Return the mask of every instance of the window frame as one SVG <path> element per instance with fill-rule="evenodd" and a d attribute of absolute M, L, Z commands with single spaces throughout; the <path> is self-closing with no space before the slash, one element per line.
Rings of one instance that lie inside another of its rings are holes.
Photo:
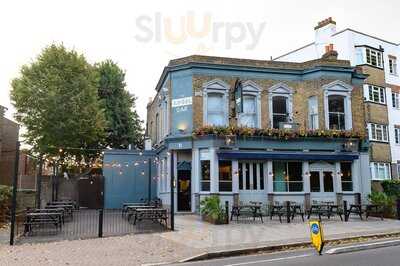
<path fill-rule="evenodd" d="M 396 145 L 400 145 L 400 128 L 394 128 L 394 141 Z"/>
<path fill-rule="evenodd" d="M 340 96 L 344 96 L 344 111 L 345 125 L 344 130 L 352 130 L 352 116 L 351 95 L 353 88 L 352 86 L 340 80 L 336 80 L 328 84 L 323 85 L 322 88 L 324 92 L 324 108 L 325 128 L 329 130 L 330 129 L 329 118 L 329 96 L 333 96 L 336 95 Z"/>
<path fill-rule="evenodd" d="M 400 109 L 400 93 L 398 92 L 392 92 L 392 107 L 396 109 Z"/>
<path fill-rule="evenodd" d="M 310 96 L 308 99 L 308 128 L 312 130 L 316 130 L 319 129 L 319 119 L 318 100 L 318 96 L 314 95 L 315 96 Z M 315 103 L 315 106 L 311 106 L 314 105 Z"/>
<path fill-rule="evenodd" d="M 219 175 L 218 186 L 218 191 L 221 192 L 232 192 L 233 190 L 233 184 L 232 167 L 232 161 L 230 160 L 219 160 L 218 163 L 218 171 Z M 222 162 L 228 162 L 230 165 L 230 171 L 228 171 L 229 175 L 230 175 L 230 179 L 221 179 L 221 166 Z M 221 190 L 221 184 L 230 184 L 230 190 Z"/>
<path fill-rule="evenodd" d="M 387 102 L 386 95 L 386 88 L 384 87 L 377 86 L 370 84 L 364 84 L 364 95 L 365 101 L 372 102 L 372 103 L 385 104 L 385 106 Z M 375 94 L 376 92 L 377 94 L 378 99 L 376 99 Z"/>
<path fill-rule="evenodd" d="M 275 193 L 299 193 L 304 192 L 304 183 L 303 166 L 303 162 L 301 161 L 273 161 L 272 164 L 272 169 L 273 177 L 272 181 L 273 191 Z M 284 173 L 288 174 L 287 175 L 287 180 L 280 181 L 276 181 L 275 178 L 275 171 L 274 164 L 277 163 L 284 163 L 285 165 L 285 169 Z M 301 181 L 294 181 L 290 180 L 290 171 L 289 164 L 292 163 L 296 163 L 300 164 L 300 171 Z M 285 185 L 285 191 L 280 191 L 276 189 L 275 185 L 279 183 Z M 301 190 L 291 190 L 291 184 L 301 184 Z"/>
<path fill-rule="evenodd" d="M 242 99 L 244 102 L 244 97 L 248 96 L 255 97 L 254 99 L 255 103 L 255 114 L 251 114 L 256 116 L 255 117 L 255 124 L 254 128 L 261 128 L 261 89 L 255 82 L 251 81 L 246 81 L 242 83 L 243 99 Z M 241 121 L 241 120 L 248 115 L 245 113 L 241 113 L 237 115 L 237 117 L 238 125 L 244 127 L 250 127 Z"/>
<path fill-rule="evenodd" d="M 365 63 L 372 66 L 383 69 L 383 53 L 381 50 L 372 48 L 373 47 L 365 47 L 364 49 L 365 59 Z M 375 57 L 376 63 L 374 65 L 372 60 L 374 56 Z M 372 53 L 375 53 L 375 55 L 372 55 Z M 369 52 L 369 56 L 368 54 Z M 369 57 L 369 61 L 368 59 Z"/>
<path fill-rule="evenodd" d="M 340 178 L 342 190 L 344 192 L 353 192 L 354 190 L 353 170 L 353 166 L 352 162 L 340 162 L 341 175 Z M 343 166 L 344 164 L 348 164 L 350 165 L 349 170 L 350 168 L 350 181 L 346 180 L 347 181 L 343 181 L 345 180 L 343 179 L 348 177 L 344 176 L 343 169 L 344 168 Z M 346 187 L 342 184 L 351 184 L 351 190 L 347 190 L 343 188 Z"/>
<path fill-rule="evenodd" d="M 388 125 L 383 124 L 369 123 L 368 124 L 368 132 L 369 140 L 372 141 L 388 143 L 389 142 Z M 377 137 L 381 134 L 381 138 Z"/>
<path fill-rule="evenodd" d="M 228 98 L 229 90 L 229 85 L 224 82 L 220 80 L 216 79 L 203 84 L 203 123 L 204 125 L 219 126 L 228 126 L 229 124 L 229 96 Z M 208 95 L 213 93 L 220 94 L 221 94 L 223 103 L 221 113 L 223 117 L 223 123 L 220 125 L 214 125 L 209 123 L 208 104 Z"/>
<path fill-rule="evenodd" d="M 273 119 L 273 97 L 280 96 L 286 97 L 287 119 L 287 123 L 292 123 L 293 121 L 293 96 L 294 90 L 284 83 L 280 82 L 280 83 L 276 84 L 268 89 L 269 93 L 269 100 L 268 98 L 269 104 L 269 114 L 270 128 L 274 128 Z M 279 129 L 279 124 L 278 127 Z"/>
<path fill-rule="evenodd" d="M 396 76 L 398 75 L 397 68 L 397 58 L 393 56 L 389 56 L 388 59 L 389 70 L 389 74 Z"/>
<path fill-rule="evenodd" d="M 266 180 L 264 169 L 264 162 L 254 161 L 238 161 L 238 171 L 239 171 L 238 175 L 239 191 L 245 192 L 252 191 L 266 191 L 265 179 Z M 256 184 L 253 182 L 256 181 Z"/>
<path fill-rule="evenodd" d="M 390 163 L 380 162 L 371 162 L 370 164 L 371 172 L 371 176 L 372 180 L 379 181 L 386 180 L 390 180 L 391 178 Z M 383 168 L 384 173 L 384 177 L 382 178 L 379 177 L 379 170 L 382 170 Z"/>

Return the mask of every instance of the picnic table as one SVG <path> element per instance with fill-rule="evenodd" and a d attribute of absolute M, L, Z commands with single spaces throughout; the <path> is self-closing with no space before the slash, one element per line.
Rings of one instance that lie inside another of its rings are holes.
<path fill-rule="evenodd" d="M 65 218 L 64 220 L 65 209 L 61 208 L 51 208 L 49 209 L 28 209 L 27 212 L 30 213 L 61 213 L 61 217 L 63 225 L 65 222 Z"/>
<path fill-rule="evenodd" d="M 146 206 L 149 204 L 145 203 L 123 203 L 122 206 L 122 217 L 124 217 L 124 216 L 127 212 L 127 207 L 130 206 Z"/>
<path fill-rule="evenodd" d="M 285 215 L 287 216 L 287 206 L 282 204 L 275 204 L 270 206 L 270 218 L 272 221 L 272 217 L 275 215 L 279 216 L 279 220 L 282 224 L 282 216 Z M 304 221 L 304 213 L 303 209 L 301 205 L 297 203 L 292 203 L 290 204 L 289 217 L 292 221 L 296 215 L 300 215 L 301 216 L 303 221 Z"/>
<path fill-rule="evenodd" d="M 58 212 L 28 212 L 26 215 L 25 221 L 24 223 L 25 227 L 24 231 L 24 235 L 27 233 L 31 233 L 32 231 L 33 226 L 38 225 L 36 226 L 45 225 L 54 225 L 57 229 L 61 230 L 62 226 L 62 213 Z"/>
<path fill-rule="evenodd" d="M 139 208 L 135 210 L 134 216 L 134 220 L 133 224 L 135 225 L 137 221 L 147 220 L 156 221 L 162 223 L 163 220 L 167 228 L 167 209 L 161 208 Z"/>
<path fill-rule="evenodd" d="M 322 216 L 327 216 L 328 219 L 334 215 L 338 215 L 343 222 L 342 213 L 343 215 L 343 213 L 342 209 L 337 204 L 327 203 L 323 203 L 319 204 L 312 204 L 310 208 L 307 212 L 308 213 L 308 217 L 306 218 L 310 219 L 310 216 L 314 214 L 319 216 L 319 220 L 321 220 Z"/>
<path fill-rule="evenodd" d="M 355 214 L 359 216 L 362 221 L 362 215 L 364 213 L 366 214 L 366 218 L 367 220 L 371 213 L 376 213 L 380 214 L 381 220 L 383 220 L 383 207 L 379 205 L 373 204 L 364 204 L 366 205 L 358 204 L 350 204 L 350 206 L 345 215 L 346 215 L 346 222 L 351 214 Z"/>
<path fill-rule="evenodd" d="M 257 217 L 261 219 L 261 222 L 263 222 L 262 214 L 261 209 L 262 204 L 246 204 L 242 205 L 239 205 L 233 206 L 231 212 L 231 217 L 230 219 L 232 222 L 233 216 L 236 216 L 237 221 L 239 220 L 239 216 L 245 216 L 247 215 L 253 217 L 253 219 L 254 221 Z"/>
<path fill-rule="evenodd" d="M 72 205 L 74 209 L 78 209 L 78 207 L 75 201 L 71 200 L 62 200 L 58 201 L 52 201 L 47 204 L 48 205 Z"/>
<path fill-rule="evenodd" d="M 132 216 L 134 216 L 136 211 L 138 210 L 136 209 L 155 209 L 158 207 L 154 206 L 148 206 L 150 205 L 142 206 L 134 206 L 130 205 L 126 207 L 126 212 L 128 221 L 130 220 Z"/>
<path fill-rule="evenodd" d="M 66 216 L 71 217 L 69 218 L 73 219 L 73 209 L 74 209 L 73 205 L 66 204 L 62 205 L 61 204 L 53 205 L 49 204 L 44 208 L 47 209 L 56 209 L 60 208 L 64 209 Z"/>

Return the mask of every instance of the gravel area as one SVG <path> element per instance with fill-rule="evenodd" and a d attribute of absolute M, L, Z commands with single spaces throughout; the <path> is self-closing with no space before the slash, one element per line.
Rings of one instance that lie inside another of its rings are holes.
<path fill-rule="evenodd" d="M 141 234 L 139 235 L 131 235 L 120 237 L 98 238 L 94 239 L 66 241 L 47 243 L 17 245 L 13 247 L 4 244 L 0 244 L 0 265 L 27 265 L 31 266 L 40 265 L 134 265 L 140 265 L 148 263 L 173 262 L 200 253 L 201 250 L 192 248 L 169 240 L 162 237 L 158 234 Z"/>

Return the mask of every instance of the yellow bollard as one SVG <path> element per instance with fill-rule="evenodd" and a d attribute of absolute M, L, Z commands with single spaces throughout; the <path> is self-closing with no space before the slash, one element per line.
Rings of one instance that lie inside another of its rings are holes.
<path fill-rule="evenodd" d="M 322 253 L 322 252 L 324 245 L 324 240 L 322 226 L 321 222 L 316 220 L 314 220 L 309 222 L 310 229 L 311 233 L 311 242 L 319 254 L 320 256 Z"/>

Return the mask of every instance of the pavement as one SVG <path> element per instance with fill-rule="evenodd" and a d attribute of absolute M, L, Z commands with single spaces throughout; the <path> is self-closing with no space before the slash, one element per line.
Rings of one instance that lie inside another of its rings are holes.
<path fill-rule="evenodd" d="M 315 265 L 334 266 L 346 265 L 357 266 L 378 266 L 382 265 L 389 266 L 399 266 L 399 258 L 400 246 L 390 246 L 388 247 L 371 249 L 359 251 L 354 251 L 350 253 L 344 253 L 332 255 L 322 254 L 324 255 L 318 255 L 313 249 L 305 249 L 297 251 L 282 252 L 269 254 L 248 255 L 248 256 L 233 257 L 203 261 L 185 263 L 175 264 L 170 265 L 183 266 L 241 266 L 250 265 L 254 266 L 269 265 L 283 265 L 287 266 L 291 265 L 298 266 L 311 266 Z"/>
<path fill-rule="evenodd" d="M 211 252 L 228 252 L 234 250 L 273 247 L 277 245 L 289 245 L 295 243 L 309 243 L 309 230 L 307 221 L 303 223 L 300 218 L 289 224 L 283 223 L 276 220 L 271 221 L 268 219 L 263 222 L 248 220 L 233 222 L 228 225 L 213 225 L 202 221 L 197 215 L 178 215 L 175 217 L 176 223 L 176 231 L 170 232 L 161 232 L 146 234 L 136 234 L 117 237 L 112 237 L 33 244 L 27 243 L 10 247 L 6 243 L 0 244 L 0 265 L 33 265 L 136 265 L 160 263 L 171 263 L 202 254 L 207 254 Z M 328 221 L 323 220 L 325 239 L 337 239 L 378 234 L 400 233 L 400 221 L 386 219 L 382 221 L 376 218 L 372 218 L 367 221 L 352 217 L 347 223 L 335 218 Z"/>

